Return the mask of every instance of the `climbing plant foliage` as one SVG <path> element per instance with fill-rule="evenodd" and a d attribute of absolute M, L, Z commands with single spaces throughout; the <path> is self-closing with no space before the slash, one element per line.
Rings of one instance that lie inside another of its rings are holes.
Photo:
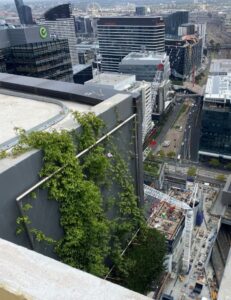
<path fill-rule="evenodd" d="M 125 264 L 126 257 L 120 255 L 122 251 L 138 228 L 144 228 L 146 223 L 139 207 L 132 180 L 126 163 L 120 155 L 112 138 L 108 138 L 103 142 L 97 145 L 77 160 L 76 154 L 95 144 L 105 129 L 104 122 L 92 113 L 82 114 L 73 112 L 74 117 L 81 126 L 81 130 L 70 132 L 65 131 L 41 132 L 33 132 L 28 135 L 23 130 L 19 130 L 20 141 L 13 153 L 22 152 L 32 148 L 42 149 L 44 164 L 39 176 L 43 177 L 48 176 L 61 168 L 62 169 L 47 181 L 44 187 L 48 189 L 49 199 L 59 202 L 60 222 L 64 232 L 63 239 L 56 241 L 34 228 L 30 229 L 37 241 L 44 241 L 54 244 L 54 250 L 58 255 L 61 261 L 72 266 L 86 271 L 97 276 L 103 277 L 109 272 L 109 266 L 116 265 L 121 269 Z M 22 230 L 22 222 L 31 223 L 26 213 L 31 207 L 27 205 L 24 210 L 24 216 L 17 219 L 19 234 Z M 108 218 L 107 214 L 112 210 L 116 213 L 114 218 Z M 107 190 L 107 195 L 113 191 L 112 196 L 106 196 L 103 190 Z"/>

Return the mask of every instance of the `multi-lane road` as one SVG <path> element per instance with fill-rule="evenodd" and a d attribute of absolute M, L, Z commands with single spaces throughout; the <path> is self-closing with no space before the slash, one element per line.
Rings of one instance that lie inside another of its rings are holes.
<path fill-rule="evenodd" d="M 193 104 L 190 108 L 188 112 L 188 117 L 187 122 L 185 128 L 182 142 L 181 147 L 178 153 L 180 156 L 181 161 L 187 161 L 198 162 L 198 155 L 200 135 L 200 128 L 202 108 L 201 96 L 191 98 Z M 180 110 L 182 106 L 178 101 L 173 107 L 172 111 L 170 112 L 166 121 L 162 128 L 160 133 L 156 139 L 157 148 L 153 149 L 153 153 L 157 153 L 160 149 L 160 147 L 166 136 L 168 131 L 172 127 L 178 116 Z M 149 148 L 147 146 L 147 153 Z M 190 95 L 187 96 L 190 98 Z"/>
<path fill-rule="evenodd" d="M 180 151 L 181 159 L 183 160 L 187 160 L 197 162 L 198 160 L 199 138 L 200 140 L 200 128 L 202 105 L 200 101 L 196 99 L 195 99 L 188 113 L 188 119 L 186 125 L 182 142 Z"/>

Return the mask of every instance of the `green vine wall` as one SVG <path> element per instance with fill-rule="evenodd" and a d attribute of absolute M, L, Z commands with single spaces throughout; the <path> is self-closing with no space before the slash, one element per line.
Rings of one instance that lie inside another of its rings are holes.
<path fill-rule="evenodd" d="M 103 121 L 92 113 L 82 114 L 74 112 L 74 117 L 81 126 L 81 132 L 54 131 L 50 132 L 32 132 L 27 136 L 23 130 L 19 130 L 20 141 L 13 152 L 13 156 L 33 148 L 42 149 L 44 165 L 40 173 L 41 178 L 50 175 L 61 167 L 66 166 L 43 186 L 48 189 L 49 199 L 59 202 L 60 223 L 65 234 L 61 240 L 55 241 L 34 227 L 29 230 L 37 241 L 43 241 L 54 244 L 54 250 L 62 262 L 101 277 L 105 276 L 109 272 L 109 267 L 115 264 L 121 269 L 126 265 L 125 258 L 120 254 L 138 228 L 145 228 L 146 224 L 142 212 L 138 206 L 138 202 L 127 164 L 122 158 L 111 137 L 93 148 L 79 159 L 76 159 L 76 154 L 87 148 L 96 142 L 105 128 Z M 26 213 L 33 207 L 27 205 L 23 208 L 24 216 L 17 218 L 17 233 L 22 233 L 23 224 L 32 225 Z M 112 185 L 116 186 L 117 193 L 111 197 L 105 198 L 101 190 L 106 189 L 110 193 Z M 110 209 L 116 210 L 116 218 L 108 219 L 107 214 Z"/>

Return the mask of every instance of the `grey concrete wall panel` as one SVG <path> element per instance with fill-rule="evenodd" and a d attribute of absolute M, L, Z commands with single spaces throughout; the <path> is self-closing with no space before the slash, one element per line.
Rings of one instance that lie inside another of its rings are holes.
<path fill-rule="evenodd" d="M 41 38 L 40 33 L 40 26 L 29 26 L 31 27 L 20 28 L 8 29 L 11 46 L 15 46 L 20 45 L 32 43 L 45 42 L 53 40 L 50 38 L 49 29 L 46 27 L 48 33 L 46 38 Z"/>
<path fill-rule="evenodd" d="M 30 27 L 20 28 L 10 28 L 2 30 L 0 30 L 0 49 L 24 44 L 34 43 L 51 41 L 53 39 L 50 36 L 48 27 L 46 27 L 48 33 L 46 38 L 41 38 L 40 33 L 40 26 L 28 26 Z"/>
<path fill-rule="evenodd" d="M 19 91 L 42 96 L 51 97 L 58 99 L 75 101 L 91 105 L 96 105 L 118 93 L 118 92 L 108 88 L 91 87 L 87 87 L 83 85 L 71 83 L 63 82 L 58 82 L 54 80 L 49 80 L 15 75 L 11 75 L 3 73 L 0 73 L 0 87 L 3 88 Z"/>
<path fill-rule="evenodd" d="M 41 38 L 40 34 L 40 30 L 41 26 L 31 26 L 26 28 L 25 33 L 26 43 L 32 43 L 43 42 L 47 42 L 52 40 L 54 39 L 50 38 L 49 28 L 46 26 L 42 26 L 46 28 L 47 32 L 47 37 L 43 38 Z"/>
<path fill-rule="evenodd" d="M 1 191 L 0 199 L 1 197 L 0 206 L 0 234 L 1 238 L 5 239 L 23 246 L 30 247 L 30 245 L 27 236 L 23 234 L 21 235 L 16 235 L 16 220 L 18 216 L 20 216 L 18 208 L 15 200 L 18 195 L 23 192 L 39 180 L 38 173 L 40 171 L 42 162 L 42 155 L 40 151 L 33 154 L 28 157 L 4 172 L 0 174 L 0 193 Z"/>
<path fill-rule="evenodd" d="M 225 205 L 231 205 L 231 192 L 223 191 L 222 192 L 222 203 Z"/>
<path fill-rule="evenodd" d="M 26 44 L 26 39 L 24 31 L 20 29 L 8 29 L 9 33 L 9 35 L 11 46 L 15 46 L 20 44 L 23 45 L 21 44 Z"/>

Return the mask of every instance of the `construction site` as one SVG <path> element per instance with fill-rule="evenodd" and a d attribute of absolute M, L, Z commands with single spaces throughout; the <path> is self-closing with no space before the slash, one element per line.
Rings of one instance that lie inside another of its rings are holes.
<path fill-rule="evenodd" d="M 171 205 L 168 203 L 159 201 L 158 203 L 154 203 L 152 207 L 152 213 L 149 219 L 148 223 L 150 227 L 155 228 L 162 232 L 165 236 L 168 241 L 172 241 L 174 240 L 179 228 L 182 224 L 184 220 L 184 216 L 182 210 L 175 207 L 175 206 Z"/>
<path fill-rule="evenodd" d="M 148 295 L 154 299 L 171 300 L 187 300 L 191 299 L 204 300 L 217 300 L 218 286 L 215 272 L 210 259 L 219 229 L 219 217 L 213 216 L 210 213 L 219 193 L 219 189 L 200 182 L 186 182 L 185 188 L 180 188 L 173 185 L 164 193 L 149 186 L 145 186 L 145 204 L 148 209 L 147 217 L 149 226 L 158 230 L 164 234 L 168 243 L 168 252 L 165 263 L 165 274 L 157 291 Z"/>

